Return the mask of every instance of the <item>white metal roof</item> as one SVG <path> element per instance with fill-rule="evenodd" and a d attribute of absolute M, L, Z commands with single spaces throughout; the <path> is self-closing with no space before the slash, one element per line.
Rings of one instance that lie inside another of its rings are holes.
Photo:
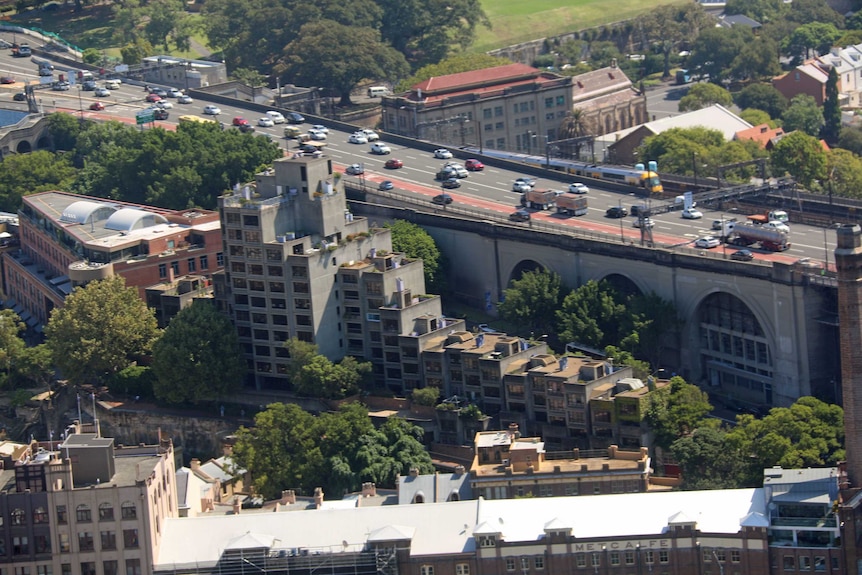
<path fill-rule="evenodd" d="M 161 224 L 165 224 L 169 222 L 165 217 L 145 210 L 132 208 L 122 208 L 113 213 L 108 219 L 104 227 L 111 230 L 128 232 L 137 229 L 141 229 Z"/>
<path fill-rule="evenodd" d="M 83 224 L 104 219 L 114 212 L 116 208 L 105 203 L 85 200 L 80 200 L 72 203 L 63 210 L 60 220 L 65 223 L 72 223 Z"/>

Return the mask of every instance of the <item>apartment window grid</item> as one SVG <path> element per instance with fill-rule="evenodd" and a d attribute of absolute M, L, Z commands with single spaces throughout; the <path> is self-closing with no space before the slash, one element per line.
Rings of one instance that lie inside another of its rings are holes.
<path fill-rule="evenodd" d="M 92 533 L 88 532 L 78 532 L 79 551 L 94 551 L 94 542 L 93 538 Z"/>
<path fill-rule="evenodd" d="M 507 557 L 506 560 L 506 570 L 509 571 L 514 571 L 515 569 L 515 558 L 513 557 Z"/>
<path fill-rule="evenodd" d="M 420 568 L 420 575 L 434 575 L 434 566 L 430 565 L 422 565 Z"/>
<path fill-rule="evenodd" d="M 470 575 L 470 571 L 469 564 L 465 563 L 458 563 L 455 567 L 455 575 Z"/>
<path fill-rule="evenodd" d="M 92 516 L 90 508 L 85 504 L 80 504 L 76 509 L 76 521 L 79 523 L 92 521 Z"/>
<path fill-rule="evenodd" d="M 100 521 L 114 521 L 114 510 L 111 504 L 106 502 L 99 505 L 98 512 Z"/>

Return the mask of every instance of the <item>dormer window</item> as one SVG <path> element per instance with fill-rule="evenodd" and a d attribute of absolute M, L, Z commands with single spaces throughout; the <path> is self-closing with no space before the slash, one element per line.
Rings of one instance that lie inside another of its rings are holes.
<path fill-rule="evenodd" d="M 492 536 L 479 536 L 479 546 L 488 548 L 489 547 L 496 547 L 496 537 Z"/>

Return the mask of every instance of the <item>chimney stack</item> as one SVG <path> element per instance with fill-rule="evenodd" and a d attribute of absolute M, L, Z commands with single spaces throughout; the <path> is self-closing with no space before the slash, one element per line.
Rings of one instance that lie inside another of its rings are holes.
<path fill-rule="evenodd" d="M 233 514 L 235 515 L 239 515 L 241 510 L 241 505 L 240 501 L 238 497 L 234 497 L 232 506 L 233 508 Z"/>
<path fill-rule="evenodd" d="M 317 509 L 321 508 L 324 500 L 324 493 L 321 487 L 316 487 L 314 491 L 314 502 Z"/>
<path fill-rule="evenodd" d="M 295 504 L 296 500 L 295 491 L 293 490 L 283 490 L 281 496 L 280 502 L 284 505 L 291 504 Z"/>

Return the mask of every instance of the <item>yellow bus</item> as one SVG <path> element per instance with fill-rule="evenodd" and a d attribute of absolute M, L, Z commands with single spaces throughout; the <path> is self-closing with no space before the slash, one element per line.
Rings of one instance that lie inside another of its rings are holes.
<path fill-rule="evenodd" d="M 218 125 L 218 122 L 212 119 L 191 115 L 182 115 L 178 117 L 179 124 L 188 123 L 209 124 L 213 124 Z"/>

